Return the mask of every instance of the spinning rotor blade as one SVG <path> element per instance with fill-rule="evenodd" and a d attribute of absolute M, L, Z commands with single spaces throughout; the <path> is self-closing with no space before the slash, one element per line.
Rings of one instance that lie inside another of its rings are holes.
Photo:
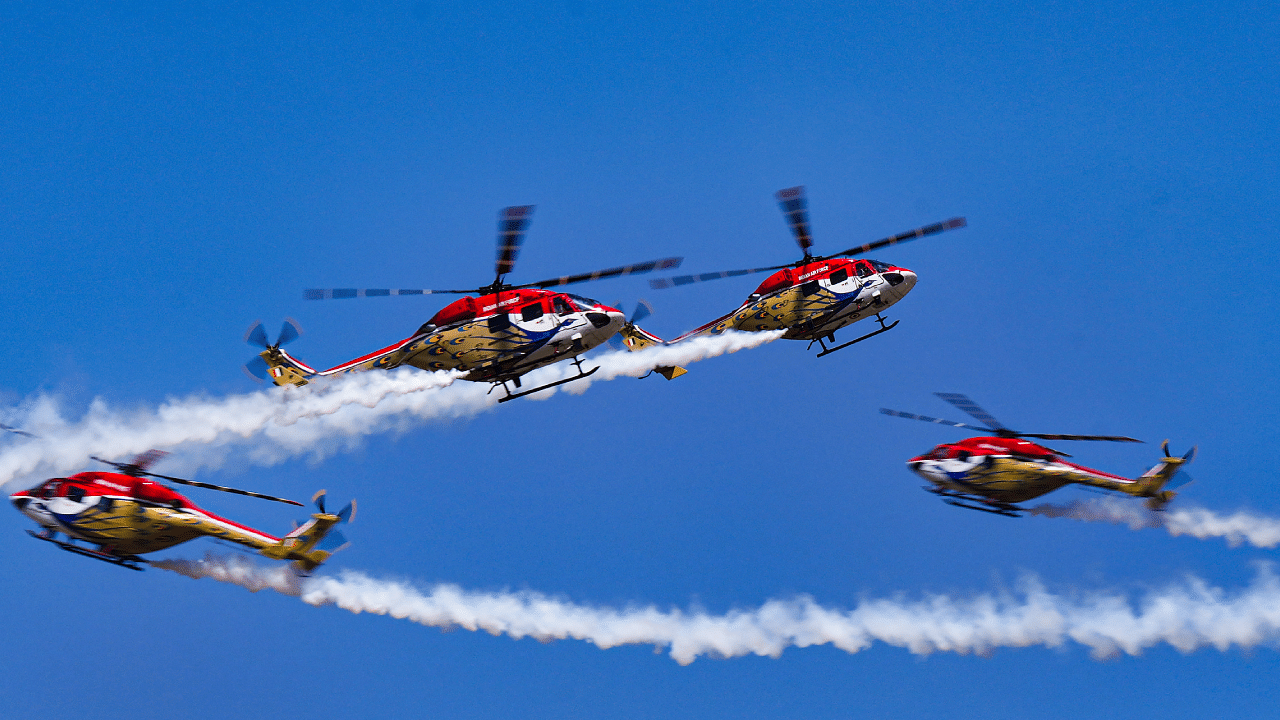
<path fill-rule="evenodd" d="M 34 438 L 36 437 L 36 435 L 8 425 L 0 424 L 0 431 L 3 431 Z"/>
<path fill-rule="evenodd" d="M 647 273 L 656 270 L 676 269 L 683 262 L 683 257 L 670 257 L 656 260 L 633 264 L 594 272 L 568 276 L 512 286 L 512 289 L 529 288 L 535 287 L 544 289 L 614 277 Z"/>
<path fill-rule="evenodd" d="M 990 432 L 990 428 L 977 426 L 926 416 L 882 408 L 881 407 L 880 412 L 887 415 L 919 420 L 932 423 L 946 425 L 954 427 L 975 430 L 983 432 Z"/>
<path fill-rule="evenodd" d="M 788 221 L 792 223 L 793 232 L 806 255 L 804 262 L 815 262 L 838 257 L 856 255 L 891 245 L 957 228 L 965 227 L 968 223 L 963 216 L 919 228 L 833 254 L 815 257 L 809 255 L 808 247 L 812 245 L 807 222 L 807 215 L 802 204 L 796 212 L 802 213 L 801 225 L 796 225 L 792 219 L 792 213 L 788 211 L 787 202 L 782 196 L 786 191 L 780 191 L 778 195 L 784 211 L 788 213 Z M 649 285 L 654 289 L 667 289 L 692 283 L 778 270 L 794 266 L 793 264 L 681 276 L 651 280 Z M 803 203 L 803 193 L 801 187 L 800 202 Z"/>
<path fill-rule="evenodd" d="M 245 334 L 245 341 L 251 345 L 264 348 L 269 348 L 269 344 L 266 333 L 264 324 L 260 321 L 256 321 Z"/>
<path fill-rule="evenodd" d="M 169 454 L 165 451 L 153 449 L 136 456 L 131 462 L 125 463 L 107 460 L 96 456 L 91 456 L 90 459 L 112 466 L 124 474 L 136 477 L 149 474 L 146 469 Z"/>
<path fill-rule="evenodd" d="M 245 340 L 248 344 L 265 349 L 276 349 L 293 341 L 302 335 L 302 330 L 297 321 L 291 318 L 286 318 L 283 323 L 275 345 L 270 344 L 264 325 L 261 321 L 256 321 L 246 333 Z"/>
<path fill-rule="evenodd" d="M 965 395 L 957 393 L 936 393 L 934 394 L 987 425 L 989 429 L 1000 430 L 1009 430 L 1006 427 Z"/>
<path fill-rule="evenodd" d="M 884 247 L 953 229 L 961 228 L 967 225 L 966 219 L 962 217 L 958 217 L 901 233 L 893 236 L 855 247 L 834 254 L 818 257 L 813 260 L 823 260 L 837 257 L 861 254 Z"/>
<path fill-rule="evenodd" d="M 499 279 L 512 271 L 533 212 L 535 205 L 508 207 L 499 212 L 499 222 L 498 250 L 496 264 L 496 274 Z"/>
<path fill-rule="evenodd" d="M 129 465 L 141 472 L 145 472 L 149 467 L 165 457 L 170 453 L 155 449 L 151 449 L 136 456 Z"/>
<path fill-rule="evenodd" d="M 653 314 L 653 307 L 649 302 L 643 299 L 638 299 L 636 307 L 628 321 L 628 325 L 633 325 Z"/>
<path fill-rule="evenodd" d="M 1143 441 L 1123 436 L 1105 436 L 1083 435 L 1055 434 L 1016 433 L 1011 434 L 1016 437 L 1023 437 L 1050 440 L 1105 441 L 1142 443 Z"/>
<path fill-rule="evenodd" d="M 275 346 L 277 348 L 286 345 L 300 337 L 302 333 L 300 326 L 297 321 L 291 318 L 285 318 Z"/>
<path fill-rule="evenodd" d="M 1167 490 L 1171 490 L 1179 488 L 1195 482 L 1194 478 L 1185 471 L 1179 470 L 1165 485 L 1163 489 Z"/>
<path fill-rule="evenodd" d="M 777 191 L 776 197 L 797 243 L 802 250 L 806 259 L 811 257 L 810 249 L 813 244 L 810 233 L 808 220 L 807 203 L 804 185 L 790 188 Z"/>
<path fill-rule="evenodd" d="M 246 363 L 243 368 L 248 375 L 252 378 L 264 381 L 269 380 L 270 365 L 260 356 L 256 356 Z"/>
<path fill-rule="evenodd" d="M 337 288 L 335 289 L 306 289 L 303 296 L 305 300 L 344 299 L 368 297 L 415 295 L 444 294 L 471 294 L 476 290 L 443 290 L 421 289 L 369 289 Z"/>
<path fill-rule="evenodd" d="M 225 492 L 274 501 L 301 507 L 303 504 L 296 501 L 254 492 L 206 483 L 144 472 L 142 474 L 180 484 Z"/>
<path fill-rule="evenodd" d="M 727 271 L 680 276 L 650 280 L 649 285 L 654 289 L 667 289 L 699 282 L 731 277 L 735 277 L 765 272 L 770 272 L 789 267 L 791 265 L 781 265 L 768 267 Z"/>

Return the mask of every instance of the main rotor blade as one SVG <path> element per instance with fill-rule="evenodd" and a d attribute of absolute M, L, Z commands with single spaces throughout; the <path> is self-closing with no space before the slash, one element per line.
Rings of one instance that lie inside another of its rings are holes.
<path fill-rule="evenodd" d="M 940 398 L 950 403 L 980 421 L 988 425 L 990 429 L 1001 430 L 1009 429 L 984 410 L 964 394 L 954 393 L 934 393 Z"/>
<path fill-rule="evenodd" d="M 957 422 L 926 416 L 882 408 L 881 407 L 880 412 L 887 415 L 919 420 L 921 421 L 984 432 L 990 432 L 991 428 L 975 426 L 964 423 Z"/>
<path fill-rule="evenodd" d="M 665 270 L 678 268 L 683 261 L 683 257 L 670 257 L 656 260 L 633 264 L 594 272 L 568 276 L 512 286 L 512 289 L 529 288 L 533 287 L 542 288 L 556 287 L 614 277 L 642 274 L 657 270 Z"/>
<path fill-rule="evenodd" d="M 139 471 L 144 472 L 152 465 L 167 456 L 169 452 L 152 449 L 136 456 L 129 465 Z"/>
<path fill-rule="evenodd" d="M 0 424 L 0 431 L 8 432 L 33 438 L 37 437 L 36 435 L 14 427 L 3 424 Z"/>
<path fill-rule="evenodd" d="M 845 250 L 841 252 L 816 258 L 815 260 L 823 260 L 843 256 L 849 256 L 864 253 L 884 247 L 953 229 L 965 227 L 968 223 L 964 217 L 957 217 L 945 221 L 929 225 Z"/>
<path fill-rule="evenodd" d="M 655 279 L 648 281 L 652 289 L 667 289 L 694 283 L 730 277 L 735 277 L 764 272 L 768 272 L 790 267 L 789 265 L 727 271 Z"/>
<path fill-rule="evenodd" d="M 807 205 L 804 185 L 790 188 L 777 191 L 776 197 L 797 243 L 807 259 L 811 256 L 810 249 L 813 244 L 809 228 Z"/>
<path fill-rule="evenodd" d="M 1128 437 L 1122 436 L 1075 435 L 1071 434 L 1048 434 L 1026 433 L 1012 433 L 1017 437 L 1023 437 L 1050 440 L 1102 441 L 1128 442 L 1141 443 L 1144 441 Z"/>
<path fill-rule="evenodd" d="M 303 296 L 305 300 L 342 299 L 365 297 L 442 294 L 470 294 L 478 291 L 474 289 L 464 290 L 399 289 L 367 289 L 337 288 L 335 289 L 306 289 Z"/>
<path fill-rule="evenodd" d="M 284 503 L 296 506 L 302 506 L 302 503 L 296 501 L 254 492 L 206 483 L 150 473 L 141 473 L 146 475 L 170 481 L 175 483 L 236 494 Z"/>
<path fill-rule="evenodd" d="M 499 224 L 498 247 L 496 266 L 496 273 L 499 278 L 511 272 L 515 263 L 535 206 L 534 205 L 506 207 L 499 214 Z"/>

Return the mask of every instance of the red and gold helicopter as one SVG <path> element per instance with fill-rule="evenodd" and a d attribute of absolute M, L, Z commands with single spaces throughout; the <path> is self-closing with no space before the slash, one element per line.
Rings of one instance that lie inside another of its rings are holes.
<path fill-rule="evenodd" d="M 118 472 L 82 472 L 67 478 L 53 478 L 33 488 L 11 494 L 10 498 L 15 507 L 44 528 L 40 533 L 28 531 L 33 537 L 54 543 L 65 550 L 138 571 L 147 561 L 139 555 L 162 550 L 205 535 L 253 548 L 268 558 L 290 561 L 303 573 L 311 572 L 347 543 L 334 526 L 352 519 L 355 509 L 354 501 L 334 515 L 325 510 L 323 489 L 313 497 L 319 511 L 284 537 L 276 537 L 205 511 L 171 488 L 146 478 L 158 478 L 181 484 L 228 492 L 301 506 L 299 502 L 248 491 L 155 474 L 146 469 L 168 453 L 152 450 L 125 464 L 92 458 L 115 467 Z"/>
<path fill-rule="evenodd" d="M 747 332 L 785 330 L 784 338 L 817 342 L 822 349 L 816 356 L 821 357 L 892 329 L 899 321 L 888 324 L 880 313 L 903 298 L 916 285 L 916 274 L 908 269 L 868 259 L 839 259 L 966 226 L 964 217 L 953 218 L 825 256 L 813 256 L 804 186 L 780 190 L 776 196 L 803 256 L 799 261 L 785 265 L 663 278 L 649 282 L 654 289 L 664 289 L 698 282 L 765 272 L 773 272 L 737 309 L 667 343 L 672 344 L 693 337 L 735 330 Z M 827 342 L 834 344 L 836 330 L 874 315 L 881 328 L 842 344 L 828 347 Z M 665 341 L 631 325 L 622 331 L 624 339 L 630 349 L 637 350 Z"/>
<path fill-rule="evenodd" d="M 464 379 L 501 385 L 506 392 L 500 403 L 592 375 L 598 368 L 583 370 L 581 354 L 603 343 L 624 328 L 633 326 L 621 311 L 591 299 L 550 289 L 584 282 L 676 268 L 683 259 L 674 257 L 517 285 L 505 284 L 504 277 L 512 271 L 533 211 L 533 206 L 514 206 L 500 211 L 496 279 L 488 286 L 465 290 L 385 289 L 308 289 L 303 297 L 310 300 L 436 294 L 479 294 L 451 302 L 407 339 L 328 370 L 316 371 L 280 348 L 301 334 L 295 322 L 287 320 L 275 344 L 269 344 L 263 324 L 257 322 L 246 335 L 246 341 L 264 350 L 245 367 L 253 374 L 279 385 L 301 385 L 313 378 L 378 368 L 387 369 L 408 365 L 427 370 L 465 370 Z M 514 394 L 506 383 L 521 389 L 521 376 L 530 371 L 572 357 L 579 374 Z"/>
<path fill-rule="evenodd" d="M 1165 458 L 1138 478 L 1132 479 L 1107 473 L 1064 460 L 1069 454 L 1022 439 L 1141 442 L 1130 437 L 1112 436 L 1024 433 L 1009 429 L 962 393 L 935 393 L 941 398 L 983 423 L 984 427 L 881 408 L 883 414 L 990 433 L 996 435 L 969 438 L 958 442 L 939 445 L 930 452 L 911 459 L 907 464 L 913 471 L 931 483 L 925 489 L 944 498 L 948 504 L 1017 518 L 1024 509 L 1014 504 L 1038 497 L 1070 484 L 1146 498 L 1146 505 L 1153 510 L 1163 510 L 1176 494 L 1172 490 L 1191 479 L 1179 470 L 1194 459 L 1195 447 L 1181 457 L 1171 456 L 1167 440 L 1161 445 Z"/>

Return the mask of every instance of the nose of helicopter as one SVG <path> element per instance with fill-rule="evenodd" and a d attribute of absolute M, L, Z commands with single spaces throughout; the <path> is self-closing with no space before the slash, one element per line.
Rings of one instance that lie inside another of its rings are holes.
<path fill-rule="evenodd" d="M 24 491 L 19 493 L 15 493 L 10 496 L 11 503 L 12 503 L 18 511 L 23 511 L 27 505 L 31 500 L 30 496 L 26 495 Z"/>
<path fill-rule="evenodd" d="M 913 289 L 917 281 L 917 275 L 912 271 L 902 268 L 897 268 L 885 274 L 885 278 L 890 284 L 893 289 L 896 290 L 900 297 L 905 295 Z"/>
<path fill-rule="evenodd" d="M 930 461 L 918 458 L 914 458 L 907 462 L 908 467 L 919 476 L 927 480 L 934 481 L 938 479 L 939 475 L 935 463 Z"/>

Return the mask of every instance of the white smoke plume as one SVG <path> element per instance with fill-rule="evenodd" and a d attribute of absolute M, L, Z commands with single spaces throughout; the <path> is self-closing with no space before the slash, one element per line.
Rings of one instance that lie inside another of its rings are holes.
<path fill-rule="evenodd" d="M 778 658 L 786 648 L 830 644 L 852 654 L 868 649 L 877 641 L 921 655 L 940 652 L 987 654 L 998 648 L 1057 647 L 1073 642 L 1088 648 L 1098 660 L 1123 653 L 1136 655 L 1163 642 L 1185 653 L 1205 647 L 1245 649 L 1280 645 L 1280 579 L 1265 566 L 1249 587 L 1231 593 L 1194 578 L 1149 593 L 1136 602 L 1119 593 L 1098 593 L 1069 596 L 1050 593 L 1033 578 L 1023 580 L 1017 593 L 983 594 L 962 598 L 928 594 L 918 601 L 900 598 L 863 601 L 850 610 L 823 607 L 809 597 L 769 601 L 754 610 L 735 610 L 721 615 L 648 606 L 621 609 L 583 605 L 533 592 L 472 592 L 447 583 L 423 588 L 404 582 L 381 580 L 356 572 L 294 580 L 241 557 L 208 556 L 202 561 L 171 561 L 154 565 L 196 578 L 208 577 L 258 590 L 268 587 L 316 606 L 332 604 L 354 613 L 369 612 L 445 629 L 457 628 L 546 641 L 573 638 L 604 648 L 641 643 L 667 649 L 673 660 L 686 665 L 703 656 L 729 658 L 751 654 Z"/>
<path fill-rule="evenodd" d="M 1259 548 L 1273 548 L 1280 543 L 1280 519 L 1239 511 L 1226 516 L 1207 509 L 1195 507 L 1172 508 L 1158 512 L 1122 498 L 1109 497 L 1062 504 L 1043 504 L 1027 509 L 1030 514 L 1048 517 L 1060 517 L 1086 521 L 1128 525 L 1131 529 L 1162 528 L 1174 536 L 1188 535 L 1200 539 L 1224 538 L 1232 548 L 1246 543 Z"/>
<path fill-rule="evenodd" d="M 386 372 L 376 371 L 347 374 L 299 387 L 275 387 L 219 398 L 198 395 L 171 399 L 154 408 L 116 409 L 97 399 L 77 421 L 64 418 L 55 397 L 41 396 L 1 414 L 9 424 L 36 435 L 32 438 L 0 432 L 0 487 L 83 470 L 91 454 L 121 460 L 153 448 L 181 452 L 174 472 L 192 473 L 203 467 L 217 467 L 234 453 L 257 465 L 271 465 L 299 455 L 318 458 L 359 444 L 364 437 L 386 431 L 401 431 L 426 421 L 475 415 L 495 406 L 503 393 L 484 383 L 456 382 L 460 374 L 452 371 L 428 372 L 406 368 Z M 771 342 L 781 336 L 781 332 L 729 333 L 636 352 L 606 352 L 583 363 L 601 368 L 589 378 L 543 391 L 528 399 L 546 399 L 561 389 L 574 393 L 584 393 L 591 383 L 626 376 L 638 377 L 658 366 L 687 364 Z M 577 374 L 566 362 L 531 372 L 524 380 L 528 388 Z"/>

